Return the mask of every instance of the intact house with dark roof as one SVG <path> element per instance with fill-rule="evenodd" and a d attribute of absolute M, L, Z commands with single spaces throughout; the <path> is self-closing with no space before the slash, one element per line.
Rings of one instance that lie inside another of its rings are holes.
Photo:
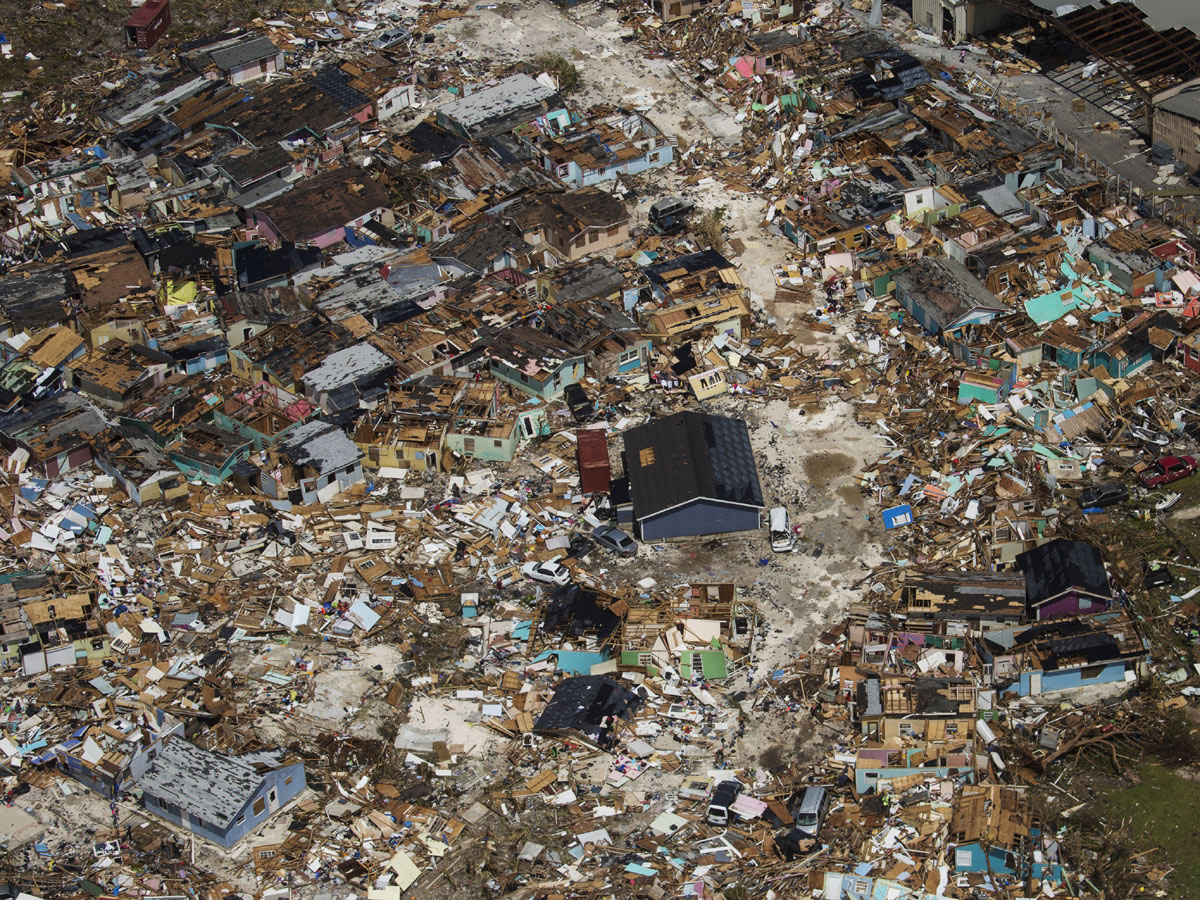
<path fill-rule="evenodd" d="M 392 221 L 387 190 L 367 175 L 349 168 L 325 172 L 303 181 L 290 191 L 275 199 L 246 211 L 247 223 L 256 228 L 259 234 L 272 243 L 287 241 L 311 244 L 322 249 L 346 240 L 348 230 L 362 227 L 368 220 L 377 219 L 389 226 Z"/>
<path fill-rule="evenodd" d="M 304 423 L 288 430 L 278 443 L 278 449 L 259 472 L 258 488 L 270 497 L 302 504 L 324 503 L 337 494 L 364 480 L 362 465 L 363 453 L 340 428 L 328 422 L 318 420 Z"/>
<path fill-rule="evenodd" d="M 1112 592 L 1102 556 L 1097 548 L 1085 542 L 1057 538 L 1018 555 L 1015 560 L 1016 567 L 1025 574 L 1027 608 L 1031 619 L 1053 619 L 1094 613 L 1108 609 L 1112 602 Z"/>
<path fill-rule="evenodd" d="M 688 411 L 660 418 L 625 432 L 623 457 L 632 505 L 619 508 L 621 521 L 634 523 L 642 540 L 650 540 L 758 530 L 764 502 L 747 427 L 743 420 Z"/>
<path fill-rule="evenodd" d="M 168 739 L 143 772 L 134 778 L 146 810 L 224 848 L 228 849 L 263 824 L 304 790 L 306 781 L 303 763 L 290 761 L 281 751 L 263 751 L 235 756 L 227 756 L 203 749 L 178 736 Z"/>
<path fill-rule="evenodd" d="M 924 257 L 914 261 L 909 267 L 894 275 L 896 299 L 911 314 L 928 334 L 938 336 L 958 358 L 967 358 L 970 352 L 967 346 L 975 332 L 981 327 L 1010 312 L 1010 307 L 994 295 L 960 263 L 952 259 Z"/>
<path fill-rule="evenodd" d="M 499 333 L 485 348 L 490 375 L 534 397 L 547 401 L 560 396 L 567 385 L 577 383 L 584 377 L 586 358 L 580 351 L 547 333 L 525 325 L 514 325 Z"/>

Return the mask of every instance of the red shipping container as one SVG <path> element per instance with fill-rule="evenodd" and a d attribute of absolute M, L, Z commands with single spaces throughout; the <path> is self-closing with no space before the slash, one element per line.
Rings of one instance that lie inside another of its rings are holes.
<path fill-rule="evenodd" d="M 576 431 L 577 445 L 577 459 L 581 482 L 581 490 L 586 493 L 606 493 L 610 490 L 611 474 L 606 431 L 599 429 L 581 429 Z"/>
<path fill-rule="evenodd" d="M 149 49 L 156 43 L 171 23 L 171 13 L 168 0 L 148 0 L 129 17 L 125 24 L 126 42 L 139 49 Z"/>

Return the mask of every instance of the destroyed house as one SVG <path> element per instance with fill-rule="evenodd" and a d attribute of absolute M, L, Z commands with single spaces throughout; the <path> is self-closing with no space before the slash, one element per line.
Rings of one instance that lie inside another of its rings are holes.
<path fill-rule="evenodd" d="M 1099 550 L 1087 542 L 1057 538 L 1018 555 L 1015 560 L 1016 568 L 1024 573 L 1026 586 L 1026 600 L 1029 617 L 1035 619 L 1057 619 L 1065 616 L 1089 614 L 1108 609 L 1112 601 L 1112 593 L 1107 572 Z"/>
<path fill-rule="evenodd" d="M 367 455 L 365 465 L 370 468 L 393 468 L 438 471 L 439 461 L 445 462 L 442 451 L 448 426 L 468 385 L 465 379 L 436 376 L 424 376 L 401 384 L 390 391 L 385 401 L 362 415 L 352 433 L 353 442 Z"/>
<path fill-rule="evenodd" d="M 653 262 L 642 267 L 641 272 L 648 282 L 648 286 L 653 298 L 663 302 L 669 302 L 710 292 L 719 292 L 725 290 L 740 290 L 742 286 L 735 266 L 718 251 L 714 249 L 705 250 Z M 649 300 L 643 296 L 638 299 Z"/>
<path fill-rule="evenodd" d="M 652 6 L 663 22 L 667 23 L 690 17 L 707 8 L 713 4 L 714 0 L 653 0 Z"/>
<path fill-rule="evenodd" d="M 973 739 L 976 719 L 976 687 L 968 679 L 925 676 L 913 678 L 886 675 L 878 677 L 868 677 L 857 685 L 855 707 L 861 732 L 868 740 L 885 742 L 909 739 L 927 742 L 949 742 Z"/>
<path fill-rule="evenodd" d="M 0 417 L 0 442 L 10 452 L 19 448 L 28 452 L 31 466 L 50 479 L 93 460 L 91 438 L 109 427 L 100 413 L 79 394 L 67 393 L 32 403 L 21 409 Z"/>
<path fill-rule="evenodd" d="M 33 331 L 57 325 L 69 325 L 74 316 L 73 307 L 80 293 L 78 284 L 70 268 L 55 266 L 13 272 L 0 278 L 0 340 L 25 331 Z"/>
<path fill-rule="evenodd" d="M 572 638 L 591 637 L 601 646 L 608 644 L 617 633 L 621 625 L 621 618 L 613 610 L 613 599 L 589 588 L 576 584 L 569 584 L 557 588 L 544 611 L 540 627 L 543 632 L 560 632 Z"/>
<path fill-rule="evenodd" d="M 624 433 L 623 461 L 632 503 L 620 510 L 620 521 L 634 523 L 643 541 L 757 530 L 764 502 L 747 427 L 743 420 L 688 411 L 656 419 Z"/>
<path fill-rule="evenodd" d="M 302 306 L 299 302 L 291 303 L 283 299 L 281 291 L 271 295 L 262 294 L 267 288 L 278 287 L 284 290 L 291 276 L 319 267 L 322 262 L 322 251 L 317 247 L 301 246 L 285 240 L 276 248 L 258 242 L 236 243 L 232 250 L 233 264 L 237 280 L 237 290 L 220 298 L 229 315 L 241 314 L 253 322 L 269 322 L 297 311 Z M 277 298 L 278 302 L 246 301 L 247 296 L 259 295 Z"/>
<path fill-rule="evenodd" d="M 159 354 L 144 347 L 138 350 L 118 342 L 111 342 L 103 347 L 75 360 L 68 365 L 67 380 L 69 385 L 99 403 L 117 410 L 123 410 L 146 395 L 153 386 L 156 372 L 165 372 L 167 364 Z"/>
<path fill-rule="evenodd" d="M 504 210 L 503 215 L 519 231 L 526 242 L 536 248 L 540 244 L 548 244 L 559 259 L 573 261 L 587 254 L 613 248 L 629 238 L 629 214 L 622 201 L 597 188 L 585 188 L 577 191 L 538 194 Z"/>
<path fill-rule="evenodd" d="M 183 722 L 159 709 L 139 703 L 135 709 L 110 718 L 101 725 L 82 726 L 74 730 L 68 739 L 53 746 L 50 751 L 58 769 L 106 798 L 113 799 L 134 787 L 133 782 L 144 773 L 153 758 L 162 750 L 165 741 L 177 735 L 182 739 Z"/>
<path fill-rule="evenodd" d="M 1112 233 L 1088 246 L 1086 256 L 1100 274 L 1131 297 L 1140 297 L 1149 292 L 1169 290 L 1169 280 L 1177 269 L 1171 258 L 1162 258 L 1153 252 L 1154 248 L 1165 241 L 1158 238 L 1165 237 L 1159 229 L 1145 226 L 1141 228 L 1131 226 Z"/>
<path fill-rule="evenodd" d="M 295 392 L 305 373 L 314 368 L 329 354 L 350 344 L 353 338 L 344 327 L 326 322 L 316 314 L 302 313 L 274 325 L 229 350 L 229 359 L 231 370 L 235 376 L 251 384 L 265 381 L 291 392 Z"/>
<path fill-rule="evenodd" d="M 741 339 L 749 325 L 750 311 L 747 303 L 740 290 L 715 290 L 696 297 L 680 299 L 672 305 L 661 308 L 641 309 L 640 316 L 647 334 L 657 338 L 675 338 L 687 335 L 694 336 L 698 333 L 711 333 Z"/>
<path fill-rule="evenodd" d="M 1002 403 L 1007 399 L 1015 384 L 1017 375 L 1017 367 L 1014 363 L 997 359 L 992 360 L 978 360 L 976 368 L 964 369 L 960 375 L 957 402 L 962 405 L 978 402 L 988 404 Z"/>
<path fill-rule="evenodd" d="M 559 303 L 569 304 L 574 302 L 596 299 L 609 299 L 620 302 L 627 280 L 625 275 L 616 265 L 601 257 L 583 260 L 537 274 L 539 297 Z"/>
<path fill-rule="evenodd" d="M 349 85 L 373 100 L 373 109 L 376 120 L 382 122 L 397 114 L 403 109 L 414 106 L 417 94 L 416 75 L 406 68 L 399 67 L 382 53 L 342 63 L 340 68 L 350 78 Z"/>
<path fill-rule="evenodd" d="M 252 191 L 260 203 L 274 198 L 287 189 L 288 185 L 283 179 L 290 175 L 303 175 L 303 164 L 277 144 L 272 144 L 260 150 L 239 147 L 213 164 L 217 172 L 227 184 L 231 195 L 235 200 L 250 205 L 249 198 L 244 196 Z M 267 195 L 260 194 L 263 189 Z"/>
<path fill-rule="evenodd" d="M 941 743 L 932 748 L 922 747 L 862 747 L 854 758 L 854 771 L 855 789 L 862 795 L 892 791 L 900 794 L 911 785 L 922 783 L 928 778 L 959 779 L 972 780 L 976 774 L 968 741 L 964 739 L 950 741 L 953 750 Z"/>
<path fill-rule="evenodd" d="M 113 478 L 119 488 L 125 492 L 134 505 L 140 507 L 153 502 L 169 502 L 188 495 L 188 483 L 171 461 L 152 441 L 141 434 L 125 427 L 110 428 L 93 439 L 94 459 L 98 468 Z"/>
<path fill-rule="evenodd" d="M 246 211 L 247 222 L 271 243 L 286 241 L 311 244 L 322 249 L 344 241 L 353 230 L 376 218 L 390 225 L 389 196 L 387 190 L 367 175 L 350 170 L 331 170 L 301 181 L 290 191 L 276 199 Z"/>
<path fill-rule="evenodd" d="M 911 313 L 927 334 L 939 336 L 960 358 L 970 353 L 962 342 L 981 327 L 1012 310 L 990 292 L 960 263 L 950 259 L 922 257 L 894 276 L 896 298 L 904 309 Z"/>
<path fill-rule="evenodd" d="M 977 632 L 1021 623 L 1026 618 L 1025 579 L 1016 573 L 972 572 L 947 571 L 922 573 L 905 581 L 901 597 L 901 608 L 910 623 L 923 620 L 941 624 L 946 634 L 962 634 L 969 630 Z"/>
<path fill-rule="evenodd" d="M 134 782 L 142 795 L 142 803 L 148 811 L 226 849 L 230 848 L 265 822 L 295 798 L 306 786 L 304 766 L 299 762 L 290 762 L 281 751 L 264 751 L 238 756 L 227 756 L 203 749 L 178 736 L 168 740 L 146 770 Z"/>
<path fill-rule="evenodd" d="M 506 462 L 512 461 L 520 442 L 534 437 L 547 436 L 550 432 L 546 403 L 536 403 L 520 391 L 489 378 L 469 385 L 460 399 L 444 438 L 444 446 L 454 457 Z"/>
<path fill-rule="evenodd" d="M 261 287 L 251 290 L 230 292 L 221 298 L 217 311 L 221 314 L 228 346 L 236 346 L 259 334 L 272 324 L 285 320 L 308 309 L 307 298 L 295 289 L 286 287 Z M 321 252 L 312 247 L 314 257 L 309 261 L 314 266 L 319 264 Z"/>
<path fill-rule="evenodd" d="M 100 623 L 94 592 L 71 592 L 72 586 L 53 579 L 43 580 L 30 590 L 31 582 L 36 583 L 40 580 L 33 576 L 13 583 L 18 588 L 22 616 L 28 624 L 28 635 L 18 649 L 23 675 L 34 676 L 58 666 L 97 665 L 111 654 L 110 637 Z M 96 518 L 95 510 L 82 504 L 73 509 L 71 518 L 62 520 L 64 529 L 80 535 L 86 531 L 86 522 Z M 44 544 L 41 549 L 52 549 Z"/>
<path fill-rule="evenodd" d="M 264 149 L 280 143 L 300 154 L 313 150 L 321 152 L 326 159 L 338 156 L 348 145 L 357 142 L 361 123 L 369 118 L 372 105 L 370 99 L 350 86 L 348 75 L 329 65 L 302 78 L 249 86 L 250 95 L 244 102 L 216 108 L 204 119 L 207 127 L 232 133 L 253 148 Z"/>
<path fill-rule="evenodd" d="M 621 667 L 636 667 L 651 675 L 667 674 L 668 679 L 677 675 L 686 682 L 699 673 L 706 679 L 722 679 L 728 676 L 730 661 L 744 658 L 754 637 L 755 603 L 739 596 L 735 585 L 728 583 L 692 582 L 668 594 L 654 596 L 651 601 L 633 604 L 615 603 L 612 608 L 623 613 L 618 646 Z"/>
<path fill-rule="evenodd" d="M 669 138 L 640 113 L 622 109 L 611 110 L 594 110 L 590 117 L 553 131 L 544 129 L 535 122 L 514 130 L 514 135 L 529 154 L 540 163 L 543 169 L 570 186 L 584 187 L 670 165 L 674 160 L 674 148 Z"/>
<path fill-rule="evenodd" d="M 259 488 L 269 496 L 303 504 L 323 503 L 363 480 L 362 453 L 340 428 L 330 423 L 318 420 L 304 423 L 289 430 L 278 443 L 278 454 L 283 465 L 260 470 Z"/>
<path fill-rule="evenodd" d="M 776 223 L 784 235 L 803 251 L 817 253 L 852 251 L 864 248 L 867 244 L 866 226 L 870 222 L 867 217 L 850 218 L 824 201 L 802 202 L 790 196 L 777 202 L 774 206 Z M 885 196 L 891 196 L 890 189 Z"/>
<path fill-rule="evenodd" d="M 1102 366 L 1113 378 L 1123 378 L 1136 374 L 1156 360 L 1165 360 L 1173 347 L 1178 336 L 1176 319 L 1169 312 L 1158 310 L 1148 310 L 1140 313 L 1099 342 L 1090 353 L 1092 366 Z"/>
<path fill-rule="evenodd" d="M 1055 322 L 1040 335 L 1041 354 L 1040 360 L 1057 366 L 1070 372 L 1078 371 L 1086 364 L 1095 341 L 1078 333 L 1063 321 L 1059 320 Z"/>
<path fill-rule="evenodd" d="M 585 357 L 580 351 L 549 334 L 525 325 L 514 325 L 500 332 L 485 347 L 489 373 L 494 377 L 534 397 L 547 401 L 560 396 L 567 385 L 577 383 L 584 377 Z"/>
<path fill-rule="evenodd" d="M 391 358 L 370 343 L 363 342 L 330 353 L 316 366 L 303 375 L 302 382 L 307 396 L 328 413 L 357 407 L 360 401 L 374 399 L 386 391 L 386 383 L 396 368 Z"/>
<path fill-rule="evenodd" d="M 478 223 L 427 249 L 435 261 L 451 260 L 459 263 L 478 274 L 483 275 L 511 268 L 525 267 L 531 247 L 519 234 L 500 224 L 485 221 Z"/>
<path fill-rule="evenodd" d="M 195 375 L 210 371 L 224 365 L 228 360 L 228 349 L 226 340 L 223 334 L 187 333 L 163 340 L 155 341 L 156 349 L 171 358 L 173 370 L 184 375 Z"/>
<path fill-rule="evenodd" d="M 748 35 L 745 39 L 749 49 L 744 58 L 752 64 L 754 73 L 761 74 L 776 68 L 793 68 L 792 63 L 799 58 L 797 51 L 809 44 L 807 32 L 785 28 Z"/>
<path fill-rule="evenodd" d="M 570 121 L 570 116 L 556 90 L 541 83 L 526 74 L 516 74 L 502 80 L 495 85 L 471 91 L 464 96 L 440 107 L 437 112 L 437 125 L 468 140 L 505 134 L 522 125 L 538 120 L 561 127 Z"/>
<path fill-rule="evenodd" d="M 869 63 L 870 68 L 866 71 L 853 74 L 843 80 L 845 87 L 863 101 L 881 100 L 892 101 L 901 99 L 917 87 L 930 81 L 930 73 L 922 62 L 910 54 L 890 50 L 887 54 L 863 61 Z"/>
<path fill-rule="evenodd" d="M 156 386 L 136 403 L 130 406 L 116 418 L 122 426 L 137 430 L 155 442 L 160 448 L 174 442 L 183 428 L 203 421 L 211 416 L 215 398 L 208 391 L 202 378 L 176 376 Z"/>
<path fill-rule="evenodd" d="M 642 697 L 619 682 L 603 676 L 588 675 L 567 678 L 557 687 L 552 698 L 538 717 L 534 729 L 537 733 L 577 735 L 602 748 L 610 746 L 616 739 L 615 733 L 623 721 L 630 722 L 642 701 Z"/>
<path fill-rule="evenodd" d="M 1048 835 L 1043 841 L 1042 831 L 1034 825 L 1032 806 L 1028 793 L 1021 788 L 991 784 L 965 787 L 953 807 L 950 822 L 950 838 L 953 842 L 954 869 L 958 873 L 989 873 L 993 876 L 1009 876 L 1025 881 L 1032 879 L 1053 884 L 1062 882 L 1062 866 L 1057 863 L 1057 841 Z"/>
<path fill-rule="evenodd" d="M 213 424 L 222 429 L 242 435 L 250 441 L 254 450 L 258 451 L 271 444 L 280 440 L 289 429 L 315 415 L 316 407 L 301 398 L 297 398 L 272 386 L 268 390 L 226 391 L 222 400 L 212 408 Z"/>
<path fill-rule="evenodd" d="M 586 354 L 588 368 L 596 377 L 625 376 L 644 370 L 652 355 L 652 342 L 640 332 L 638 325 L 621 310 L 620 306 L 605 300 L 596 299 L 572 304 L 560 303 L 546 310 L 542 315 L 542 327 L 544 331 Z"/>
<path fill-rule="evenodd" d="M 1044 693 L 1105 684 L 1124 684 L 1136 680 L 1149 657 L 1149 642 L 1140 635 L 1134 622 L 1124 610 L 1040 621 L 1031 625 L 990 632 L 974 643 L 982 665 L 985 683 L 993 685 L 1002 693 L 1011 693 L 1021 697 L 1034 697 Z"/>
<path fill-rule="evenodd" d="M 195 424 L 182 429 L 179 440 L 168 449 L 168 457 L 189 480 L 197 480 L 214 485 L 224 484 L 232 477 L 235 466 L 247 458 L 251 449 L 251 442 L 244 436 L 207 424 Z"/>

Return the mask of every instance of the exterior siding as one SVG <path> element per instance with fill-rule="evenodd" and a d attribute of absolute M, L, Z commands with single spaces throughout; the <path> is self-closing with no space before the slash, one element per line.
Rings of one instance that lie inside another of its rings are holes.
<path fill-rule="evenodd" d="M 642 540 L 650 540 L 756 530 L 760 528 L 759 510 L 725 504 L 720 502 L 701 498 L 690 503 L 654 516 L 643 518 L 638 522 Z"/>
<path fill-rule="evenodd" d="M 1034 674 L 1041 674 L 1040 693 L 1080 688 L 1091 685 L 1120 682 L 1124 681 L 1127 664 L 1123 660 L 1102 665 L 1090 675 L 1084 676 L 1084 669 L 1078 668 L 1048 672 L 1022 672 L 1016 686 L 1018 695 L 1025 697 L 1034 695 Z"/>
<path fill-rule="evenodd" d="M 1037 619 L 1050 619 L 1077 616 L 1083 614 L 1092 614 L 1107 609 L 1107 604 L 1095 598 L 1087 597 L 1082 597 L 1076 593 L 1072 592 L 1050 601 L 1037 609 L 1036 614 Z"/>
<path fill-rule="evenodd" d="M 142 795 L 145 808 L 156 815 L 222 847 L 229 848 L 246 836 L 299 794 L 306 786 L 305 774 L 302 764 L 297 763 L 269 773 L 264 778 L 258 789 L 227 828 L 212 824 L 173 805 L 165 805 L 158 798 L 148 794 Z M 254 805 L 261 797 L 263 801 L 261 813 L 254 813 Z M 269 800 L 273 790 L 275 801 Z"/>

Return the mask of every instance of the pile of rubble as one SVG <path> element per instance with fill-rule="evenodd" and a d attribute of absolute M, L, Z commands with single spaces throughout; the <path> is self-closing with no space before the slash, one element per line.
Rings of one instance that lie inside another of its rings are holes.
<path fill-rule="evenodd" d="M 1103 171 L 973 95 L 977 82 L 919 59 L 835 4 L 660 3 L 563 12 L 533 0 L 505 8 L 378 2 L 285 16 L 175 49 L 147 31 L 148 51 L 37 99 L 1 159 L 10 182 L 0 284 L 1 557 L 4 880 L 39 896 L 332 898 L 426 896 L 1089 897 L 1103 851 L 1076 845 L 1070 815 L 1085 803 L 1055 782 L 1064 761 L 1096 750 L 1130 780 L 1129 747 L 1159 739 L 1199 689 L 1193 517 L 1200 290 L 1193 239 L 1118 197 Z M 1174 861 L 1154 852 L 1123 861 L 1125 875 L 1165 897 Z M 597 44 L 593 55 L 550 59 L 529 41 L 534 27 Z M 1008 68 L 1026 70 L 1021 32 L 991 48 Z M 157 28 L 150 6 L 131 28 Z"/>

